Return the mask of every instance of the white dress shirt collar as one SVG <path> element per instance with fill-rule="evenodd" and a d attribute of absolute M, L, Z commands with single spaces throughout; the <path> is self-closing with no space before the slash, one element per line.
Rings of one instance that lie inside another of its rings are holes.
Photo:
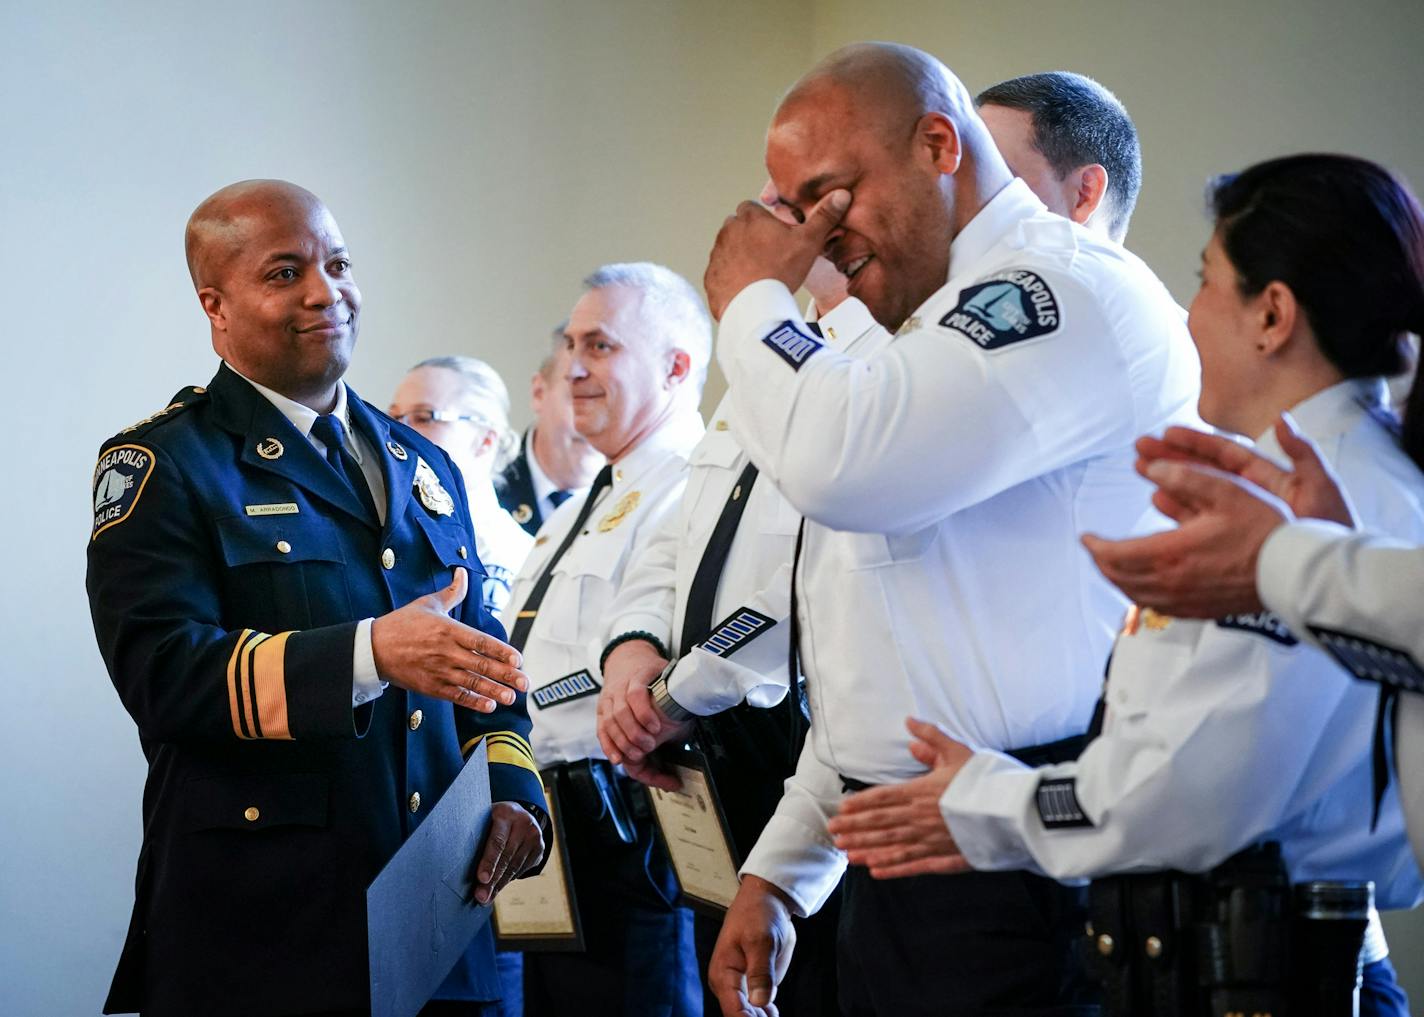
<path fill-rule="evenodd" d="M 980 261 L 1014 224 L 1033 215 L 1044 212 L 1046 208 L 1021 179 L 1015 178 L 995 195 L 970 221 L 951 243 L 948 281 Z"/>

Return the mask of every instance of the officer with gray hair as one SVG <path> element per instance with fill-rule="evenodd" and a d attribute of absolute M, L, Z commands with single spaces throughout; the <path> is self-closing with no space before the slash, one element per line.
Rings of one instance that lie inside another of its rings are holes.
<path fill-rule="evenodd" d="M 536 535 L 545 519 L 565 500 L 582 497 L 604 459 L 573 426 L 572 399 L 564 366 L 566 321 L 552 329 L 552 346 L 530 380 L 530 405 L 536 422 L 520 438 L 518 451 L 495 477 L 495 488 L 501 505 L 528 534 Z"/>
<path fill-rule="evenodd" d="M 596 733 L 597 672 L 608 610 L 630 564 L 641 556 L 665 515 L 676 507 L 686 482 L 688 454 L 705 432 L 697 408 L 711 352 L 711 324 L 699 294 L 686 280 L 658 264 L 608 264 L 590 275 L 565 327 L 565 370 L 572 395 L 574 427 L 607 461 L 584 498 L 568 500 L 545 521 L 530 557 L 517 578 L 506 618 L 531 680 L 534 755 L 562 818 L 561 847 L 568 861 L 586 950 L 525 954 L 525 1015 L 606 1014 L 687 1017 L 702 1013 L 690 911 L 675 904 L 679 892 L 666 855 L 655 839 L 646 792 L 638 782 L 612 769 Z"/>

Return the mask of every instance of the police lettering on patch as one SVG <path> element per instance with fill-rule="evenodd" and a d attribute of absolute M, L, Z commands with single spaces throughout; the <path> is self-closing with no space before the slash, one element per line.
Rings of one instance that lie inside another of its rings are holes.
<path fill-rule="evenodd" d="M 544 709 L 598 694 L 599 687 L 587 669 L 582 669 L 530 692 L 530 698 L 537 707 Z"/>
<path fill-rule="evenodd" d="M 764 337 L 763 342 L 779 355 L 797 371 L 814 354 L 824 347 L 823 343 L 802 331 L 790 320 L 786 320 Z"/>
<path fill-rule="evenodd" d="M 1008 269 L 963 289 L 956 306 L 940 320 L 940 325 L 958 331 L 988 352 L 1053 333 L 1061 325 L 1061 315 L 1055 296 L 1045 281 L 1034 272 L 1020 269 Z"/>
<path fill-rule="evenodd" d="M 150 449 L 134 444 L 123 444 L 104 450 L 96 465 L 93 480 L 93 500 L 94 520 L 91 540 L 107 529 L 125 520 L 133 511 L 154 468 L 155 458 Z"/>
<path fill-rule="evenodd" d="M 717 626 L 699 648 L 715 656 L 726 658 L 775 625 L 774 619 L 746 607 L 739 609 Z"/>
<path fill-rule="evenodd" d="M 1298 640 L 1278 616 L 1268 610 L 1254 613 L 1229 615 L 1217 620 L 1216 625 L 1221 628 L 1244 631 L 1263 636 L 1283 646 L 1292 647 L 1298 644 Z"/>

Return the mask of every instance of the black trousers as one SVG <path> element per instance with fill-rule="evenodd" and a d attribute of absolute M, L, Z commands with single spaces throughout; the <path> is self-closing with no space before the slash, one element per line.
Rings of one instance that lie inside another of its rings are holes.
<path fill-rule="evenodd" d="M 498 1012 L 498 1004 L 494 1002 L 485 1003 L 469 1001 L 448 1001 L 439 1000 L 429 1002 L 422 1008 L 417 1017 L 491 1017 Z M 370 1017 L 370 1010 L 344 1010 L 327 1012 L 311 1015 L 311 1017 Z"/>
<path fill-rule="evenodd" d="M 1075 939 L 1081 938 L 1086 918 L 1085 892 L 1025 872 L 978 873 L 874 880 L 864 867 L 853 866 L 844 878 L 838 949 L 841 1011 L 849 1017 L 1098 1017 L 1097 993 L 1076 958 Z"/>
<path fill-rule="evenodd" d="M 675 904 L 678 891 L 669 860 L 656 838 L 647 808 L 635 809 L 636 842 L 627 846 L 612 836 L 606 822 L 584 814 L 571 796 L 563 796 L 565 847 L 570 863 L 585 947 L 583 952 L 524 952 L 524 1010 L 526 1017 L 698 1017 L 702 994 L 697 979 L 691 911 Z M 620 778 L 620 787 L 632 800 L 646 793 L 626 778 Z"/>

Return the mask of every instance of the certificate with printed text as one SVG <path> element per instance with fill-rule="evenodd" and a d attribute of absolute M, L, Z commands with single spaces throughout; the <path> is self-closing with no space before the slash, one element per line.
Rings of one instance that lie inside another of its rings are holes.
<path fill-rule="evenodd" d="M 569 862 L 563 848 L 564 835 L 555 783 L 545 778 L 545 795 L 551 822 L 552 841 L 547 862 L 540 874 L 511 881 L 500 892 L 494 901 L 493 917 L 497 944 L 501 950 L 542 951 L 582 951 L 584 946 Z"/>
<path fill-rule="evenodd" d="M 681 790 L 673 792 L 649 787 L 649 795 L 660 832 L 687 904 L 696 910 L 716 916 L 722 915 L 731 904 L 739 887 L 738 867 L 725 820 L 704 760 L 698 753 L 684 752 L 670 760 L 670 768 L 682 782 Z"/>

